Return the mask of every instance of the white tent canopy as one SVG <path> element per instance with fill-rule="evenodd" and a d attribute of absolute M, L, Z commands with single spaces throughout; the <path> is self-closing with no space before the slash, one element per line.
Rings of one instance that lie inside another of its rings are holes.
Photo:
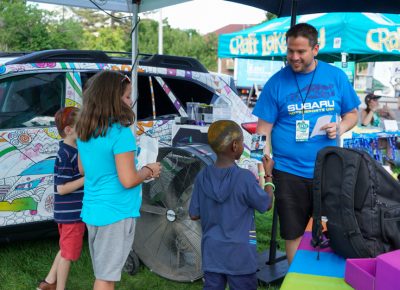
<path fill-rule="evenodd" d="M 177 4 L 189 1 L 191 0 L 144 0 L 140 1 L 128 0 L 92 0 L 94 1 L 86 0 L 29 0 L 32 2 L 36 2 L 68 6 L 84 8 L 99 9 L 95 4 L 96 4 L 103 9 L 109 11 L 121 12 L 132 13 L 132 7 L 135 2 L 140 2 L 138 12 L 144 12 L 153 10 Z"/>

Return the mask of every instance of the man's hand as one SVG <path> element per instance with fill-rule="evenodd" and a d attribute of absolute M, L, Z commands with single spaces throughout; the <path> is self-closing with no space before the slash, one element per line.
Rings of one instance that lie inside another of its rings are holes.
<path fill-rule="evenodd" d="M 321 127 L 321 130 L 325 130 L 327 135 L 329 139 L 335 139 L 338 133 L 340 134 L 341 133 L 337 132 L 337 126 L 336 122 L 331 122 Z"/>

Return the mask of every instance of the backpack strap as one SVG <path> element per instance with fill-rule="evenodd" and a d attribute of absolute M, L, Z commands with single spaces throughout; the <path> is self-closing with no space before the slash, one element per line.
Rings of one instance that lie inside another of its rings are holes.
<path fill-rule="evenodd" d="M 342 213 L 342 222 L 344 226 L 345 234 L 348 238 L 354 250 L 358 257 L 369 257 L 371 256 L 365 242 L 355 215 L 354 202 L 357 179 L 359 178 L 359 172 L 362 160 L 365 153 L 353 149 L 341 148 L 342 153 L 340 155 L 345 168 L 349 168 L 353 169 L 342 173 L 342 185 L 341 202 L 340 200 L 341 205 L 340 209 Z M 351 159 L 349 154 L 345 154 L 345 151 L 353 152 L 356 154 L 351 154 L 352 158 Z"/>
<path fill-rule="evenodd" d="M 323 169 L 325 152 L 323 152 L 324 150 L 318 152 L 314 170 L 313 187 L 313 210 L 312 219 L 313 217 L 312 234 L 311 245 L 315 248 L 320 248 L 323 242 L 322 228 L 321 217 L 321 186 L 323 175 Z"/>

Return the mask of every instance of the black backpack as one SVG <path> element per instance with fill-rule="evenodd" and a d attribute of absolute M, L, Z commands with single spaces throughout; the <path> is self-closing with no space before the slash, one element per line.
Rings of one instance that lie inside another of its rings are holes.
<path fill-rule="evenodd" d="M 328 245 L 339 255 L 346 258 L 357 258 L 374 257 L 379 254 L 400 248 L 400 183 L 396 180 L 376 161 L 368 153 L 351 149 L 336 147 L 327 147 L 318 152 L 314 173 L 313 200 L 313 214 L 312 243 L 314 247 L 323 247 Z M 327 216 L 327 234 L 326 239 L 322 233 L 321 216 Z"/>

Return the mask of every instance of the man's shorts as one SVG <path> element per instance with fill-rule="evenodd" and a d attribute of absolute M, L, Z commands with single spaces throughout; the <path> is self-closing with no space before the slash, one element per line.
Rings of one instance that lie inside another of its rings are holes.
<path fill-rule="evenodd" d="M 82 250 L 83 238 L 85 231 L 85 224 L 82 222 L 75 222 L 77 223 L 65 224 L 58 224 L 59 236 L 60 234 L 59 244 L 62 258 L 72 261 L 75 261 L 79 259 Z"/>
<path fill-rule="evenodd" d="M 209 272 L 204 272 L 204 283 L 203 290 L 225 290 L 227 282 L 229 286 L 229 289 L 236 290 L 257 290 L 257 278 L 256 273 L 244 275 L 231 275 L 219 273 Z"/>
<path fill-rule="evenodd" d="M 88 242 L 95 278 L 100 280 L 107 281 L 120 281 L 121 277 L 121 272 L 133 245 L 136 221 L 134 218 L 127 218 L 112 224 L 104 226 L 95 226 L 87 225 L 88 231 Z"/>
<path fill-rule="evenodd" d="M 308 222 L 312 215 L 312 203 L 313 181 L 312 179 L 305 178 L 277 170 L 273 170 L 273 181 L 276 187 L 275 193 L 275 204 L 277 207 L 280 225 L 280 234 L 283 239 L 288 240 L 293 240 L 303 235 Z"/>

